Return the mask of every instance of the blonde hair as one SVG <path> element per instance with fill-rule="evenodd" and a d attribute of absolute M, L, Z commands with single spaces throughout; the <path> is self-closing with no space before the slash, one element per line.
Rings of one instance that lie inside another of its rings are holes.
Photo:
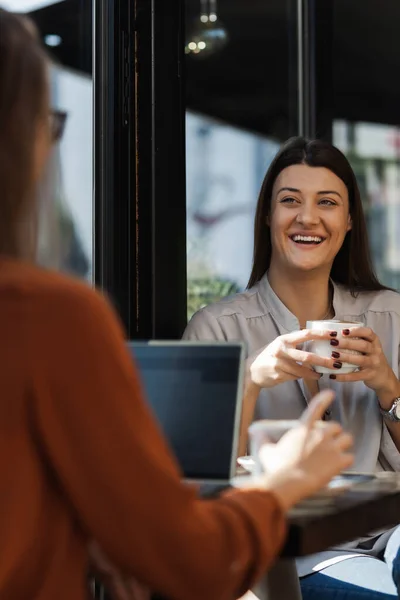
<path fill-rule="evenodd" d="M 37 246 L 39 209 L 37 201 L 35 164 L 38 126 L 47 117 L 48 105 L 48 58 L 39 40 L 34 24 L 28 18 L 0 9 L 0 254 L 18 258 L 35 259 Z"/>

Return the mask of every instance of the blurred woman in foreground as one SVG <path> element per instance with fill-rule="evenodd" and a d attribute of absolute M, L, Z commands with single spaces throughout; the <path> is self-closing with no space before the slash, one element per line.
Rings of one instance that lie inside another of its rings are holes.
<path fill-rule="evenodd" d="M 329 393 L 316 401 L 303 422 L 274 448 L 284 456 L 278 471 L 256 481 L 252 490 L 229 492 L 216 501 L 199 501 L 194 490 L 182 485 L 179 470 L 143 399 L 136 372 L 125 346 L 122 328 L 105 299 L 85 285 L 35 266 L 38 206 L 34 194 L 52 143 L 60 136 L 60 121 L 49 105 L 48 61 L 29 21 L 0 9 L 0 377 L 2 387 L 0 397 L 0 598 L 27 600 L 82 600 L 87 597 L 88 544 L 93 538 L 119 569 L 149 588 L 176 600 L 230 600 L 245 592 L 265 571 L 281 548 L 285 533 L 285 514 L 291 506 L 327 483 L 333 475 L 350 466 L 353 458 L 347 453 L 351 440 L 336 423 L 317 430 L 313 425 L 331 401 Z"/>

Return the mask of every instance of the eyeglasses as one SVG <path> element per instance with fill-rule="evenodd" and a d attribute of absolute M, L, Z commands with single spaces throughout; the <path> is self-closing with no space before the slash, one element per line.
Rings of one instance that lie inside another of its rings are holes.
<path fill-rule="evenodd" d="M 56 142 L 60 140 L 63 134 L 65 127 L 67 117 L 67 113 L 63 111 L 55 110 L 51 110 L 49 116 L 50 133 L 52 141 Z"/>

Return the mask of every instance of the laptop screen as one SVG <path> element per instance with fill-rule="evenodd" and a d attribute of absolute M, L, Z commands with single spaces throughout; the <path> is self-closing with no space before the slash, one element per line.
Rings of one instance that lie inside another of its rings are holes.
<path fill-rule="evenodd" d="M 209 344 L 185 342 L 138 343 L 130 342 L 129 347 L 138 365 L 148 401 L 172 448 L 186 478 L 205 480 L 227 480 L 234 475 L 235 468 L 242 400 L 242 353 L 243 349 L 241 344 Z"/>

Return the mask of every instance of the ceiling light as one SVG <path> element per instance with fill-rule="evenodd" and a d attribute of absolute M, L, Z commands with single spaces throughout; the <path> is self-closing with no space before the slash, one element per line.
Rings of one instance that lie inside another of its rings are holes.
<path fill-rule="evenodd" d="M 4 9 L 15 12 L 20 12 L 24 13 L 29 12 L 43 8 L 52 5 L 57 4 L 66 0 L 1 0 L 1 5 Z"/>
<path fill-rule="evenodd" d="M 59 35 L 55 34 L 49 34 L 44 36 L 44 41 L 47 46 L 54 47 L 60 46 L 62 42 L 62 38 Z"/>
<path fill-rule="evenodd" d="M 185 48 L 185 53 L 192 55 L 206 58 L 223 48 L 226 44 L 228 40 L 228 35 L 226 30 L 217 15 L 217 0 L 200 0 L 200 17 L 188 38 Z"/>

